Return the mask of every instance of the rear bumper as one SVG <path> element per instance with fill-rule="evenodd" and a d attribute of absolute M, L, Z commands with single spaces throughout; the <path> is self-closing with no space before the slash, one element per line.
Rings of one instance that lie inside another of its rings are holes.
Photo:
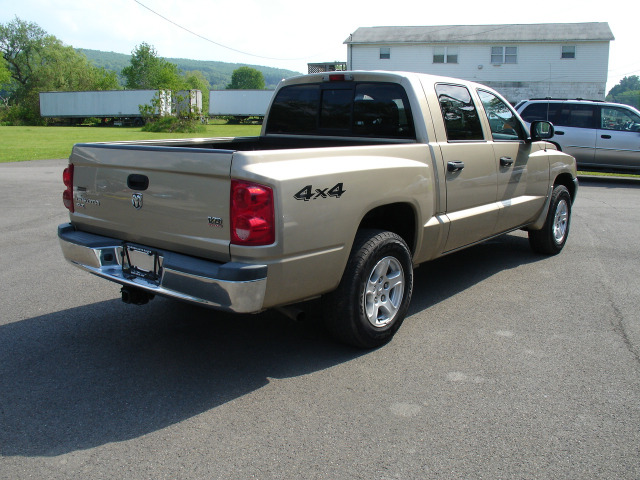
<path fill-rule="evenodd" d="M 153 278 L 145 278 L 139 274 L 133 274 L 124 267 L 124 242 L 120 240 L 75 230 L 71 223 L 58 226 L 58 236 L 64 256 L 68 261 L 84 270 L 122 285 L 141 289 L 153 294 L 160 295 L 237 313 L 252 313 L 262 310 L 267 280 L 267 266 L 247 264 L 233 262 L 221 263 L 188 256 L 168 251 L 154 249 L 153 253 L 157 255 L 158 261 L 157 276 Z M 138 246 L 150 251 L 149 247 Z"/>

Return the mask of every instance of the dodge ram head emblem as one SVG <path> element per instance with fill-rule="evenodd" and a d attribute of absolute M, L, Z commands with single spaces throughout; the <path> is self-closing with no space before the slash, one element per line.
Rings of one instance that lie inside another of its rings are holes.
<path fill-rule="evenodd" d="M 140 193 L 136 193 L 132 194 L 132 201 L 131 199 L 132 204 L 135 209 L 141 209 L 143 205 L 143 195 Z"/>

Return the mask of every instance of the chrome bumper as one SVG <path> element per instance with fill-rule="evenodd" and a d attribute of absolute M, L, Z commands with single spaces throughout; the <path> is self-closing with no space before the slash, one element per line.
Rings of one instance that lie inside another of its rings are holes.
<path fill-rule="evenodd" d="M 221 263 L 188 256 L 168 251 L 153 249 L 153 254 L 157 256 L 157 274 L 150 278 L 146 278 L 138 273 L 134 275 L 126 266 L 125 242 L 116 239 L 79 231 L 70 224 L 63 224 L 58 227 L 58 236 L 64 256 L 71 263 L 89 272 L 122 285 L 142 289 L 152 294 L 170 297 L 223 310 L 241 313 L 252 313 L 262 310 L 267 280 L 267 266 L 247 264 L 233 262 Z M 152 251 L 144 246 L 136 246 L 146 250 Z"/>

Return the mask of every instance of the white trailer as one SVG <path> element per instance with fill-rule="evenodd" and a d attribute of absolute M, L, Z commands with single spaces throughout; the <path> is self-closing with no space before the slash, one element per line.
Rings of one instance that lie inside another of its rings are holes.
<path fill-rule="evenodd" d="M 209 116 L 218 116 L 252 117 L 253 116 L 264 117 L 273 96 L 274 90 L 211 90 L 209 104 Z"/>
<path fill-rule="evenodd" d="M 57 118 L 87 118 L 91 117 L 120 119 L 141 117 L 139 105 L 149 105 L 156 95 L 160 93 L 161 105 L 159 115 L 170 115 L 172 110 L 171 105 L 171 92 L 161 90 L 115 90 L 113 91 L 82 91 L 60 92 L 40 92 L 40 111 L 42 117 Z"/>
<path fill-rule="evenodd" d="M 174 98 L 174 109 L 175 113 L 179 114 L 184 112 L 202 114 L 203 103 L 202 98 L 202 92 L 199 90 L 185 90 L 181 91 L 178 91 Z"/>

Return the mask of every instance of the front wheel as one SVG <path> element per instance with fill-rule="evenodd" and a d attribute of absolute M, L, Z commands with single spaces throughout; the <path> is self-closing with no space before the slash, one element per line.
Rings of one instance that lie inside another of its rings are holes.
<path fill-rule="evenodd" d="M 330 332 L 339 340 L 345 343 L 364 348 L 372 348 L 380 346 L 388 342 L 398 330 L 404 319 L 411 299 L 413 284 L 413 275 L 410 251 L 403 239 L 392 232 L 373 230 L 362 230 L 356 237 L 347 266 L 337 289 L 323 298 L 323 314 L 325 324 Z"/>
<path fill-rule="evenodd" d="M 539 230 L 532 230 L 528 232 L 530 245 L 535 252 L 540 253 L 554 255 L 559 253 L 563 248 L 566 242 L 569 232 L 571 212 L 571 197 L 567 188 L 562 185 L 556 185 L 553 190 L 548 213 L 543 228 Z"/>

